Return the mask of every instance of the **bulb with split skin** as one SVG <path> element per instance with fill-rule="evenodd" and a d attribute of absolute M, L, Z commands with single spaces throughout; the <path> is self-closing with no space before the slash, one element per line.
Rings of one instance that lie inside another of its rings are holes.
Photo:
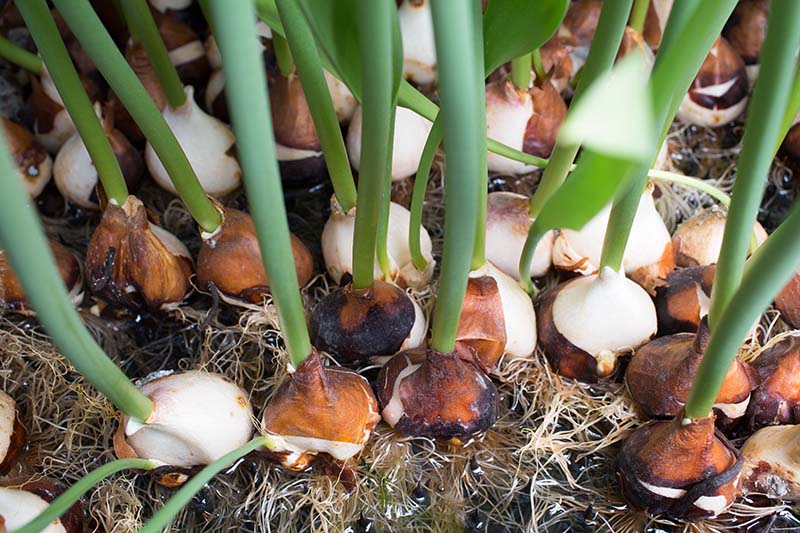
<path fill-rule="evenodd" d="M 800 435 L 800 425 L 783 425 L 763 428 L 754 433 L 744 444 L 741 451 L 744 458 L 744 463 L 742 475 L 744 493 L 764 494 L 771 498 L 794 502 L 800 501 Z"/>
<path fill-rule="evenodd" d="M 655 339 L 637 350 L 628 366 L 625 378 L 628 391 L 643 413 L 652 418 L 664 418 L 678 415 L 684 406 L 710 337 L 707 320 L 703 319 L 696 333 L 680 333 Z M 730 427 L 745 415 L 753 390 L 758 386 L 758 376 L 749 365 L 737 358 L 728 370 L 714 406 L 718 426 Z"/>
<path fill-rule="evenodd" d="M 38 197 L 51 178 L 53 162 L 47 151 L 34 137 L 27 129 L 3 117 L 2 124 L 9 151 L 16 164 L 21 181 L 32 198 Z"/>
<path fill-rule="evenodd" d="M 383 419 L 392 427 L 407 435 L 432 438 L 458 445 L 464 444 L 492 427 L 498 416 L 498 396 L 496 388 L 488 376 L 471 362 L 463 360 L 455 353 L 441 353 L 431 349 L 407 350 L 396 355 L 383 366 L 376 380 L 377 395 Z"/>
<path fill-rule="evenodd" d="M 201 371 L 155 372 L 138 385 L 141 392 L 153 402 L 153 411 L 146 421 L 137 420 L 124 415 L 113 439 L 114 451 L 118 458 L 140 458 L 152 461 L 160 466 L 152 472 L 157 482 L 170 488 L 182 485 L 199 467 L 209 464 L 243 445 L 251 438 L 254 429 L 252 408 L 246 392 L 222 375 Z"/>
<path fill-rule="evenodd" d="M 617 474 L 621 482 L 623 494 L 629 505 L 652 514 L 665 514 L 675 519 L 692 520 L 715 517 L 723 513 L 733 502 L 738 495 L 741 487 L 742 461 L 741 455 L 723 435 L 715 430 L 714 415 L 698 419 L 687 419 L 681 413 L 672 420 L 652 421 L 637 429 L 630 435 L 621 448 L 617 461 Z"/>
<path fill-rule="evenodd" d="M 567 107 L 557 90 L 551 83 L 545 82 L 540 86 L 536 82 L 527 90 L 518 90 L 508 78 L 487 83 L 486 91 L 487 135 L 513 148 L 541 158 L 548 158 L 555 144 L 558 131 L 566 115 Z M 537 168 L 490 152 L 488 156 L 488 167 L 490 171 L 506 174 L 526 174 Z"/>
<path fill-rule="evenodd" d="M 198 34 L 189 26 L 176 17 L 154 11 L 153 15 L 161 37 L 167 49 L 170 60 L 175 67 L 182 82 L 186 85 L 191 85 L 201 87 L 207 83 L 211 71 L 205 48 Z"/>
<path fill-rule="evenodd" d="M 74 253 L 58 242 L 50 238 L 49 245 L 59 273 L 69 293 L 70 300 L 77 306 L 83 300 L 83 281 L 80 263 Z M 11 263 L 4 250 L 0 249 L 0 309 L 12 310 L 25 314 L 35 314 L 28 304 L 22 285 L 12 269 Z"/>
<path fill-rule="evenodd" d="M 193 99 L 194 92 L 192 87 L 185 87 L 187 101 L 178 108 L 165 107 L 162 114 L 186 155 L 205 192 L 213 196 L 222 196 L 239 188 L 241 181 L 241 169 L 235 155 L 235 138 L 230 128 L 219 120 L 203 112 Z M 148 141 L 145 152 L 145 160 L 151 175 L 160 186 L 173 194 L 177 193 L 163 165 Z"/>
<path fill-rule="evenodd" d="M 432 126 L 431 122 L 415 112 L 399 105 L 396 109 L 395 126 L 394 130 L 391 175 L 393 181 L 398 181 L 413 175 L 417 171 L 425 144 Z M 347 150 L 351 164 L 357 171 L 360 165 L 361 151 L 362 112 L 360 105 L 353 114 L 348 130 L 346 140 Z"/>
<path fill-rule="evenodd" d="M 434 84 L 436 80 L 437 61 L 431 10 L 429 0 L 398 0 L 398 20 L 402 39 L 403 57 L 403 77 L 418 85 L 427 86 Z"/>
<path fill-rule="evenodd" d="M 593 382 L 611 375 L 617 369 L 617 360 L 621 354 L 632 351 L 649 340 L 656 333 L 657 317 L 652 300 L 643 288 L 620 273 L 606 267 L 600 273 L 574 279 L 563 283 L 545 292 L 540 299 L 537 314 L 539 344 L 554 369 L 561 375 L 587 382 Z"/>
<path fill-rule="evenodd" d="M 190 279 L 193 273 L 191 257 L 186 247 L 173 235 L 151 221 L 143 203 L 135 196 L 128 196 L 122 207 L 110 202 L 106 207 L 101 220 L 91 237 L 86 256 L 86 269 L 89 286 L 93 293 L 110 305 L 127 308 L 168 309 L 181 303 L 191 290 Z"/>
<path fill-rule="evenodd" d="M 18 407 L 15 401 L 11 396 L 0 390 L 0 475 L 4 476 L 7 475 L 15 464 L 27 445 L 27 432 L 25 427 L 22 423 Z"/>
<path fill-rule="evenodd" d="M 680 105 L 677 116 L 680 121 L 695 125 L 714 128 L 727 124 L 737 119 L 743 112 L 747 104 L 749 88 L 746 68 L 742 59 L 725 38 L 720 36 L 714 44 Z"/>
<path fill-rule="evenodd" d="M 649 4 L 642 33 L 645 40 L 652 50 L 657 51 L 660 45 L 660 43 L 674 0 L 651 0 Z"/>
<path fill-rule="evenodd" d="M 322 452 L 340 461 L 345 461 L 361 452 L 380 419 L 377 401 L 367 380 L 355 372 L 341 368 L 324 366 L 317 351 L 313 350 L 309 357 L 279 386 L 265 408 L 262 418 L 262 426 L 272 443 L 268 454 L 288 469 L 302 471 Z"/>
<path fill-rule="evenodd" d="M 674 269 L 673 245 L 668 231 L 654 204 L 652 189 L 648 189 L 643 195 L 638 207 L 623 258 L 623 266 L 625 273 L 651 293 L 659 286 Z M 556 236 L 553 247 L 553 264 L 563 270 L 578 272 L 585 275 L 597 272 L 600 263 L 604 238 L 612 205 L 607 205 L 580 230 L 561 229 Z"/>
<path fill-rule="evenodd" d="M 27 524 L 40 514 L 59 496 L 69 488 L 61 481 L 50 478 L 38 476 L 32 479 L 22 482 L 11 480 L 6 481 L 6 486 L 0 487 L 0 527 L 4 531 L 15 531 Z M 84 512 L 82 504 L 79 499 L 59 518 L 50 523 L 43 529 L 41 533 L 79 533 L 83 531 Z"/>
<path fill-rule="evenodd" d="M 800 267 L 787 284 L 776 297 L 775 301 L 775 305 L 780 312 L 782 319 L 794 328 L 800 328 Z"/>
<path fill-rule="evenodd" d="M 421 289 L 429 283 L 433 275 L 435 264 L 432 253 L 432 242 L 425 227 L 420 226 L 420 249 L 427 262 L 426 270 L 420 271 L 413 265 L 408 237 L 410 220 L 410 212 L 402 206 L 393 202 L 390 203 L 387 240 L 387 254 L 390 260 L 391 280 L 386 280 L 376 259 L 374 267 L 374 277 L 385 281 L 393 281 L 402 287 Z M 328 273 L 336 283 L 341 283 L 343 275 L 352 273 L 352 255 L 356 207 L 345 213 L 334 195 L 331 199 L 331 214 L 324 227 L 321 238 L 322 253 Z"/>
<path fill-rule="evenodd" d="M 723 35 L 729 42 L 732 48 L 740 55 L 746 66 L 751 87 L 758 75 L 760 54 L 766 34 L 767 22 L 769 11 L 769 0 L 744 0 L 738 2 L 723 31 Z"/>
<path fill-rule="evenodd" d="M 44 69 L 40 77 L 31 76 L 31 84 L 32 88 L 30 104 L 33 110 L 33 130 L 36 140 L 52 154 L 56 153 L 59 149 L 75 132 L 75 125 L 64 106 L 61 98 L 48 72 Z M 87 79 L 81 78 L 83 85 L 91 101 L 97 101 L 98 97 L 97 86 Z"/>
<path fill-rule="evenodd" d="M 760 379 L 760 384 L 753 392 L 747 412 L 748 428 L 755 429 L 770 425 L 800 423 L 800 334 L 793 332 L 777 342 L 765 348 L 751 364 Z"/>
<path fill-rule="evenodd" d="M 222 224 L 213 234 L 201 233 L 202 242 L 197 261 L 197 285 L 204 290 L 213 285 L 227 302 L 235 305 L 261 303 L 269 294 L 269 281 L 265 270 L 253 220 L 248 214 L 238 210 L 224 207 L 216 201 L 214 202 L 222 217 Z M 313 274 L 313 259 L 307 247 L 294 234 L 290 234 L 291 244 L 299 286 L 303 287 L 309 282 Z"/>
<path fill-rule="evenodd" d="M 716 265 L 704 265 L 677 269 L 668 275 L 664 284 L 656 288 L 654 299 L 658 318 L 658 336 L 670 335 L 683 332 L 690 333 L 696 332 L 702 318 L 708 314 L 714 275 L 716 270 Z"/>

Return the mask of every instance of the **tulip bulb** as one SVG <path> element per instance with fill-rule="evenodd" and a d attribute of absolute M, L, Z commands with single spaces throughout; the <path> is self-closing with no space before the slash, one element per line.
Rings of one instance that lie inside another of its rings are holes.
<path fill-rule="evenodd" d="M 198 34 L 191 28 L 176 17 L 159 13 L 153 13 L 161 37 L 168 51 L 169 57 L 184 85 L 204 86 L 210 74 L 210 66 L 206 54 L 205 48 Z"/>
<path fill-rule="evenodd" d="M 430 4 L 427 0 L 399 0 L 398 5 L 398 20 L 402 39 L 403 57 L 403 77 L 419 85 L 430 85 L 436 82 L 437 61 L 436 50 L 434 39 L 433 23 Z"/>
<path fill-rule="evenodd" d="M 26 445 L 27 432 L 20 419 L 20 414 L 14 399 L 5 392 L 0 391 L 0 475 L 6 475 L 22 453 Z"/>
<path fill-rule="evenodd" d="M 677 269 L 667 276 L 665 284 L 656 288 L 655 302 L 658 318 L 658 330 L 659 336 L 669 335 L 684 332 L 695 332 L 700 324 L 701 319 L 707 315 L 710 307 L 711 289 L 716 268 L 715 264 Z"/>
<path fill-rule="evenodd" d="M 762 351 L 752 364 L 760 379 L 760 384 L 753 392 L 747 414 L 750 428 L 759 428 L 767 425 L 800 423 L 800 335 L 794 333 Z"/>
<path fill-rule="evenodd" d="M 192 87 L 185 87 L 187 99 L 183 105 L 175 109 L 168 106 L 164 108 L 163 116 L 184 151 L 204 190 L 213 197 L 227 194 L 238 188 L 241 182 L 241 169 L 234 153 L 235 138 L 230 128 L 219 120 L 203 112 L 194 101 Z M 149 170 L 154 179 L 162 188 L 175 194 L 177 193 L 164 167 L 148 141 L 145 152 L 145 159 Z"/>
<path fill-rule="evenodd" d="M 557 31 L 557 36 L 567 47 L 571 55 L 573 66 L 573 74 L 579 70 L 585 62 L 588 55 L 589 48 L 594 37 L 599 19 L 602 4 L 602 0 L 579 0 L 571 2 L 563 20 Z"/>
<path fill-rule="evenodd" d="M 549 157 L 555 144 L 558 131 L 566 115 L 567 107 L 555 87 L 549 83 L 544 83 L 541 88 L 534 84 L 528 91 L 520 91 L 508 79 L 490 82 L 486 87 L 487 136 L 513 148 L 538 157 L 545 158 Z M 508 174 L 522 174 L 531 172 L 537 168 L 490 152 L 488 156 L 488 167 L 490 171 Z"/>
<path fill-rule="evenodd" d="M 781 291 L 777 296 L 775 300 L 775 305 L 780 312 L 784 321 L 795 328 L 800 328 L 800 269 L 798 269 L 789 282 Z"/>
<path fill-rule="evenodd" d="M 739 117 L 746 106 L 749 88 L 747 74 L 743 60 L 723 37 L 718 37 L 687 93 L 684 97 L 677 114 L 678 119 L 684 122 L 707 127 L 717 127 L 730 123 Z"/>
<path fill-rule="evenodd" d="M 16 164 L 21 181 L 32 198 L 37 198 L 51 178 L 53 162 L 46 150 L 34 137 L 28 130 L 9 120 L 2 119 L 3 127 L 9 150 Z"/>
<path fill-rule="evenodd" d="M 280 385 L 264 410 L 262 421 L 266 434 L 274 442 L 270 454 L 288 469 L 301 471 L 320 453 L 326 453 L 339 461 L 344 461 L 360 453 L 380 419 L 376 399 L 366 379 L 354 372 L 346 369 L 323 366 L 318 353 L 314 352 Z"/>
<path fill-rule="evenodd" d="M 192 4 L 193 0 L 149 0 L 149 4 L 155 9 L 161 13 L 164 13 L 168 11 L 179 11 L 187 8 Z"/>
<path fill-rule="evenodd" d="M 17 487 L 0 487 L 0 525 L 3 531 L 15 531 L 26 525 L 40 514 L 59 496 L 67 490 L 67 486 L 60 481 L 39 476 L 32 480 L 24 483 Z M 41 533 L 79 533 L 83 531 L 83 508 L 79 499 L 60 517 L 47 525 Z"/>
<path fill-rule="evenodd" d="M 765 0 L 746 0 L 738 2 L 723 31 L 723 35 L 729 42 L 733 50 L 740 55 L 746 66 L 747 73 L 751 84 L 756 80 L 758 73 L 758 65 L 762 46 L 766 36 L 767 20 L 769 12 L 769 2 Z"/>
<path fill-rule="evenodd" d="M 652 0 L 649 4 L 642 33 L 647 43 L 654 51 L 659 48 L 661 39 L 670 13 L 675 0 Z"/>
<path fill-rule="evenodd" d="M 498 405 L 497 390 L 489 377 L 471 363 L 463 360 L 454 353 L 441 353 L 431 350 L 418 349 L 402 352 L 396 355 L 382 367 L 376 382 L 377 395 L 383 419 L 392 427 L 408 435 L 445 440 L 457 445 L 466 443 L 474 437 L 492 427 L 498 416 Z"/>
<path fill-rule="evenodd" d="M 617 56 L 617 61 L 629 54 L 639 54 L 642 60 L 641 62 L 645 69 L 645 71 L 649 76 L 655 61 L 655 57 L 651 49 L 641 34 L 629 26 L 626 26 Z"/>
<path fill-rule="evenodd" d="M 433 123 L 407 108 L 398 106 L 396 110 L 391 173 L 392 181 L 398 181 L 415 174 L 418 168 L 426 140 L 432 127 Z M 360 167 L 361 147 L 362 111 L 360 105 L 354 112 L 348 131 L 346 141 L 349 158 L 352 165 L 357 171 Z"/>
<path fill-rule="evenodd" d="M 341 124 L 348 124 L 351 120 L 354 114 L 358 104 L 354 96 L 347 86 L 325 69 L 324 74 L 337 116 L 338 119 Z"/>
<path fill-rule="evenodd" d="M 617 366 L 617 359 L 621 353 L 630 352 L 649 340 L 656 333 L 657 319 L 654 305 L 646 291 L 639 285 L 609 268 L 605 268 L 601 273 L 573 279 L 545 292 L 540 301 L 537 314 L 538 332 L 540 345 L 554 369 L 561 375 L 589 382 L 612 375 Z"/>
<path fill-rule="evenodd" d="M 772 498 L 796 502 L 800 499 L 800 442 L 800 425 L 766 427 L 753 434 L 743 445 L 742 454 L 744 458 L 743 477 L 743 489 L 745 493 L 765 494 Z"/>
<path fill-rule="evenodd" d="M 121 207 L 110 202 L 106 207 L 99 225 L 93 233 L 87 250 L 86 261 L 87 275 L 92 291 L 109 303 L 125 307 L 145 307 L 149 309 L 160 309 L 180 303 L 191 290 L 192 260 L 187 248 L 173 235 L 149 221 L 146 209 L 138 198 L 130 195 Z"/>
<path fill-rule="evenodd" d="M 140 391 L 153 402 L 153 411 L 147 420 L 141 421 L 123 415 L 120 425 L 114 436 L 114 450 L 118 458 L 144 458 L 164 466 L 186 468 L 209 464 L 245 444 L 253 434 L 252 408 L 247 395 L 241 388 L 221 375 L 202 371 L 163 372 L 150 375 L 139 387 Z M 165 476 L 162 480 L 174 486 L 184 483 L 188 476 Z"/>
<path fill-rule="evenodd" d="M 49 74 L 45 69 L 40 78 L 31 77 L 32 90 L 31 101 L 34 112 L 33 130 L 37 141 L 51 153 L 56 153 L 64 142 L 75 132 L 75 125 L 64 106 L 61 98 Z"/>
<path fill-rule="evenodd" d="M 781 147 L 781 151 L 796 161 L 800 161 L 800 113 L 799 112 L 794 121 L 782 143 Z"/>
<path fill-rule="evenodd" d="M 420 246 L 422 254 L 428 263 L 424 272 L 418 271 L 412 261 L 408 235 L 410 220 L 410 212 L 400 205 L 392 202 L 390 204 L 387 241 L 387 254 L 390 260 L 391 280 L 404 287 L 421 288 L 428 284 L 432 277 L 435 264 L 432 254 L 432 244 L 429 236 L 424 227 L 420 227 Z M 334 282 L 340 283 L 344 274 L 352 273 L 352 254 L 355 218 L 355 207 L 345 214 L 334 195 L 331 200 L 331 214 L 323 229 L 321 239 L 322 251 L 327 270 Z M 374 279 L 383 279 L 383 274 L 376 259 L 374 267 Z"/>
<path fill-rule="evenodd" d="M 540 49 L 543 69 L 556 89 L 558 93 L 563 94 L 570 88 L 570 81 L 573 74 L 573 66 L 572 59 L 566 46 L 555 36 L 544 44 Z"/>
<path fill-rule="evenodd" d="M 687 419 L 680 415 L 669 421 L 653 421 L 637 429 L 628 437 L 619 453 L 617 464 L 617 473 L 621 481 L 624 497 L 634 508 L 644 510 L 651 514 L 665 513 L 673 519 L 693 519 L 719 516 L 730 506 L 738 494 L 741 484 L 742 460 L 741 455 L 722 435 L 715 432 L 714 415 L 700 419 Z"/>

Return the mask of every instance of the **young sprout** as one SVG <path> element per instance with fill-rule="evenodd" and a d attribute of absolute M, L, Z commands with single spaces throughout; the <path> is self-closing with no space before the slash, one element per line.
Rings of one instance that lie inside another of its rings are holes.
<path fill-rule="evenodd" d="M 16 164 L 20 178 L 32 198 L 37 198 L 52 177 L 53 161 L 43 146 L 35 139 L 33 134 L 25 128 L 3 117 L 2 124 L 9 149 Z"/>
<path fill-rule="evenodd" d="M 421 86 L 435 85 L 437 65 L 433 26 L 430 4 L 429 0 L 399 0 L 398 5 L 398 21 L 402 37 L 403 59 L 403 77 Z"/>

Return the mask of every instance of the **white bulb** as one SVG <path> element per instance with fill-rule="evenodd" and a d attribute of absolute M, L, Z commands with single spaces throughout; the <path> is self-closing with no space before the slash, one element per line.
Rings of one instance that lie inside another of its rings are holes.
<path fill-rule="evenodd" d="M 39 496 L 30 492 L 20 489 L 0 487 L 0 517 L 2 521 L 3 531 L 14 531 L 26 525 L 44 511 L 50 504 Z M 66 533 L 66 529 L 58 518 L 43 528 L 42 533 Z"/>
<path fill-rule="evenodd" d="M 98 173 L 82 140 L 76 132 L 63 144 L 55 159 L 53 170 L 55 183 L 62 196 L 69 202 L 87 209 L 98 209 L 98 204 L 92 198 L 99 179 Z"/>
<path fill-rule="evenodd" d="M 403 52 L 403 77 L 421 85 L 428 85 L 436 82 L 436 75 L 437 61 L 431 9 L 428 0 L 406 0 L 398 7 L 398 20 L 401 32 Z"/>

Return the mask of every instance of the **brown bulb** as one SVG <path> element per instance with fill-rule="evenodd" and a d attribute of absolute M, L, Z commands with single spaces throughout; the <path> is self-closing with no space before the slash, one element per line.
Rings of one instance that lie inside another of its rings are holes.
<path fill-rule="evenodd" d="M 742 58 L 746 65 L 754 65 L 758 63 L 761 50 L 766 34 L 769 5 L 768 0 L 741 0 L 736 6 L 724 29 L 723 34 L 733 48 Z"/>
<path fill-rule="evenodd" d="M 36 141 L 32 133 L 23 127 L 7 119 L 2 119 L 2 123 L 9 149 L 18 169 L 21 180 L 29 194 L 34 198 L 38 196 L 52 177 L 52 160 L 44 147 Z"/>
<path fill-rule="evenodd" d="M 496 388 L 488 376 L 471 363 L 464 361 L 454 353 L 442 353 L 431 350 L 417 349 L 399 353 L 386 363 L 379 373 L 376 383 L 377 394 L 383 418 L 389 425 L 408 435 L 432 438 L 448 441 L 457 445 L 465 443 L 479 434 L 491 428 L 498 417 L 498 398 Z"/>
<path fill-rule="evenodd" d="M 554 86 L 549 83 L 544 83 L 541 88 L 534 84 L 531 90 L 533 105 L 533 113 L 528 121 L 523 140 L 523 152 L 544 158 L 549 157 L 555 144 L 559 129 L 566 116 L 567 110 L 566 104 Z"/>
<path fill-rule="evenodd" d="M 6 517 L 0 515 L 0 530 L 5 531 L 6 526 L 15 531 L 34 518 L 58 497 L 62 495 L 69 487 L 59 480 L 41 476 L 36 476 L 31 479 L 23 481 L 7 480 L 0 489 L 0 499 L 3 509 L 14 509 L 14 514 Z M 79 533 L 83 531 L 84 512 L 81 499 L 79 499 L 52 523 L 52 530 L 59 531 L 63 528 L 64 533 Z"/>
<path fill-rule="evenodd" d="M 77 258 L 70 250 L 55 240 L 49 240 L 49 245 L 57 268 L 73 302 L 77 304 L 81 301 L 83 294 L 81 290 L 82 286 L 81 268 Z M 30 312 L 23 287 L 19 280 L 12 270 L 11 264 L 4 250 L 0 250 L 0 307 L 25 313 Z"/>
<path fill-rule="evenodd" d="M 788 283 L 777 296 L 775 300 L 775 305 L 780 312 L 782 319 L 794 328 L 800 328 L 800 270 L 793 275 Z"/>
<path fill-rule="evenodd" d="M 570 82 L 573 72 L 573 62 L 568 50 L 557 36 L 554 36 L 543 45 L 540 50 L 542 61 L 542 65 L 550 81 L 555 87 L 559 93 L 565 93 L 569 87 Z"/>
<path fill-rule="evenodd" d="M 465 360 L 471 361 L 488 374 L 503 355 L 507 341 L 507 337 L 503 307 L 497 282 L 494 278 L 487 276 L 469 278 L 456 336 L 456 353 Z"/>
<path fill-rule="evenodd" d="M 210 67 L 203 44 L 198 34 L 190 27 L 173 16 L 164 14 L 151 10 L 162 38 L 169 53 L 170 59 L 174 65 L 181 80 L 184 84 L 194 86 L 199 88 L 205 86 L 211 73 Z"/>
<path fill-rule="evenodd" d="M 629 26 L 626 26 L 617 56 L 617 61 L 626 56 L 632 53 L 639 53 L 643 60 L 648 73 L 651 70 L 655 59 L 652 51 L 642 35 Z"/>
<path fill-rule="evenodd" d="M 673 0 L 653 0 L 649 3 L 643 30 L 644 38 L 648 45 L 655 51 L 659 48 L 661 39 L 673 4 Z"/>
<path fill-rule="evenodd" d="M 52 154 L 56 153 L 61 146 L 75 131 L 75 127 L 68 113 L 62 104 L 54 84 L 46 72 L 40 78 L 31 75 L 31 85 L 32 89 L 30 101 L 33 112 L 33 130 L 37 140 Z M 82 77 L 81 79 L 84 89 L 92 102 L 97 101 L 99 96 L 98 86 L 88 78 Z"/>
<path fill-rule="evenodd" d="M 380 418 L 376 399 L 366 379 L 354 372 L 346 369 L 323 366 L 318 353 L 314 349 L 310 356 L 278 388 L 265 408 L 262 419 L 267 436 L 272 438 L 274 444 L 269 454 L 284 466 L 294 470 L 302 470 L 320 453 L 326 453 L 338 460 L 344 461 L 357 454 L 363 449 Z"/>
<path fill-rule="evenodd" d="M 354 289 L 350 283 L 334 290 L 317 303 L 310 318 L 309 329 L 312 343 L 318 348 L 332 354 L 341 364 L 355 364 L 363 362 L 374 356 L 393 355 L 401 350 L 419 346 L 425 333 L 424 318 L 420 310 L 403 290 L 391 283 L 375 280 L 370 288 L 361 290 Z"/>
<path fill-rule="evenodd" d="M 86 267 L 90 288 L 95 294 L 112 305 L 137 308 L 142 306 L 153 310 L 180 303 L 191 290 L 192 261 L 187 249 L 176 237 L 149 221 L 147 211 L 141 201 L 133 196 L 129 196 L 121 207 L 110 202 L 106 207 L 101 220 L 90 240 L 86 257 Z"/>
<path fill-rule="evenodd" d="M 18 408 L 13 398 L 4 392 L 0 390 L 0 475 L 7 475 L 15 463 L 26 447 L 27 443 L 27 432 L 25 427 L 22 423 Z"/>
<path fill-rule="evenodd" d="M 714 415 L 700 419 L 684 419 L 682 413 L 670 421 L 653 421 L 635 430 L 624 443 L 619 454 L 617 464 L 617 474 L 620 479 L 624 497 L 634 508 L 646 511 L 651 514 L 664 514 L 677 519 L 694 519 L 717 516 L 726 510 L 738 495 L 741 483 L 742 458 L 738 451 L 720 434 L 715 431 Z"/>
<path fill-rule="evenodd" d="M 654 298 L 658 320 L 658 334 L 661 336 L 684 332 L 696 332 L 702 318 L 707 314 L 710 303 L 711 291 L 716 265 L 706 265 L 679 269 L 667 276 L 665 284 L 656 288 Z"/>
<path fill-rule="evenodd" d="M 237 300 L 249 303 L 260 303 L 269 293 L 269 282 L 264 266 L 253 221 L 249 214 L 238 210 L 224 207 L 215 203 L 222 216 L 222 224 L 214 234 L 203 234 L 203 241 L 197 258 L 197 279 L 199 287 L 206 289 L 212 284 L 225 296 L 231 298 L 233 304 Z M 313 258 L 304 244 L 291 233 L 291 244 L 299 286 L 304 286 L 309 282 L 313 274 Z"/>
<path fill-rule="evenodd" d="M 696 333 L 680 333 L 656 339 L 638 349 L 627 368 L 625 381 L 632 398 L 647 416 L 653 418 L 664 418 L 678 415 L 684 406 L 710 337 L 706 319 L 703 319 Z M 745 414 L 751 394 L 758 384 L 758 376 L 747 363 L 735 358 L 728 371 L 714 405 L 715 412 L 722 426 L 730 426 Z"/>
<path fill-rule="evenodd" d="M 750 429 L 757 429 L 768 425 L 800 423 L 800 336 L 792 335 L 783 339 L 763 351 L 752 364 L 760 379 L 760 385 L 753 391 L 747 414 Z"/>
<path fill-rule="evenodd" d="M 571 2 L 560 28 L 557 34 L 567 46 L 585 48 L 590 46 L 596 30 L 602 5 L 602 0 L 575 0 L 577 1 Z"/>

